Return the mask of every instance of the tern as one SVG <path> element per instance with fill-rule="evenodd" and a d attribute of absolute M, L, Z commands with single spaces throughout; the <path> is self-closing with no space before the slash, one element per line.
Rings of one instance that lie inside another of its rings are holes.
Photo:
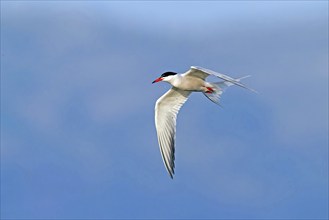
<path fill-rule="evenodd" d="M 192 92 L 201 92 L 214 103 L 219 104 L 219 101 L 224 89 L 230 86 L 235 85 L 239 86 L 254 92 L 256 91 L 246 86 L 239 81 L 250 76 L 246 76 L 239 78 L 233 78 L 224 74 L 218 73 L 214 71 L 200 67 L 192 66 L 186 73 L 180 74 L 173 72 L 165 72 L 158 78 L 151 83 L 162 82 L 166 82 L 172 85 L 172 88 L 163 95 L 156 101 L 155 108 L 155 123 L 161 155 L 165 166 L 171 178 L 173 179 L 175 164 L 174 165 L 175 155 L 176 121 L 178 112 L 182 106 L 187 100 L 189 96 Z M 223 81 L 217 82 L 208 82 L 204 80 L 211 75 L 219 78 Z"/>

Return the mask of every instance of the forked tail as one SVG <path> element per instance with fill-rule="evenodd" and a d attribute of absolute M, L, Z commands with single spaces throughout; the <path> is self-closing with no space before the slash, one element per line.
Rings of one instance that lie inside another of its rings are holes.
<path fill-rule="evenodd" d="M 213 102 L 219 105 L 220 100 L 221 96 L 225 90 L 227 88 L 235 84 L 231 83 L 233 82 L 226 81 L 223 81 L 219 82 L 209 83 L 212 85 L 212 89 L 213 91 L 211 93 L 207 92 L 203 92 L 204 95 Z M 239 81 L 238 82 L 243 79 L 250 77 L 250 75 L 249 75 L 247 76 L 246 76 L 235 79 L 235 81 Z M 253 89 L 252 91 L 254 91 Z"/>

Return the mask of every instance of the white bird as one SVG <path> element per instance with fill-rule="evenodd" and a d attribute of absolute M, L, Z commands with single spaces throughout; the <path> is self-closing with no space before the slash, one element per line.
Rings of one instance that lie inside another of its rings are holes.
<path fill-rule="evenodd" d="M 151 83 L 163 81 L 171 84 L 172 88 L 158 99 L 155 106 L 155 123 L 160 150 L 164 164 L 171 178 L 173 179 L 175 163 L 174 165 L 175 154 L 176 119 L 179 111 L 182 106 L 187 100 L 191 92 L 201 92 L 214 103 L 219 104 L 219 101 L 224 89 L 234 84 L 252 91 L 255 92 L 255 90 L 249 88 L 240 82 L 240 80 L 250 76 L 247 76 L 235 79 L 223 74 L 219 73 L 200 67 L 192 66 L 185 74 L 178 74 L 174 72 L 165 72 L 158 78 Z M 211 83 L 204 80 L 210 75 L 212 75 L 223 80 L 224 81 Z"/>

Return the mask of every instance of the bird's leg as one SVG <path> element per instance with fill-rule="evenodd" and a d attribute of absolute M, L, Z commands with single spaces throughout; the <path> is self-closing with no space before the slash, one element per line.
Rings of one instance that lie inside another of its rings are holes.
<path fill-rule="evenodd" d="M 206 89 L 205 93 L 213 93 L 214 91 L 214 89 L 210 87 L 206 87 Z"/>

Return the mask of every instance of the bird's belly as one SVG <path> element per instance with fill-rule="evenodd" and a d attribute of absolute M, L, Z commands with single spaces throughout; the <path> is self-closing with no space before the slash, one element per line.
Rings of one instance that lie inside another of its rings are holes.
<path fill-rule="evenodd" d="M 204 85 L 204 81 L 200 79 L 195 79 L 191 80 L 187 80 L 181 81 L 179 84 L 173 85 L 177 88 L 182 90 L 191 91 L 203 91 Z"/>

